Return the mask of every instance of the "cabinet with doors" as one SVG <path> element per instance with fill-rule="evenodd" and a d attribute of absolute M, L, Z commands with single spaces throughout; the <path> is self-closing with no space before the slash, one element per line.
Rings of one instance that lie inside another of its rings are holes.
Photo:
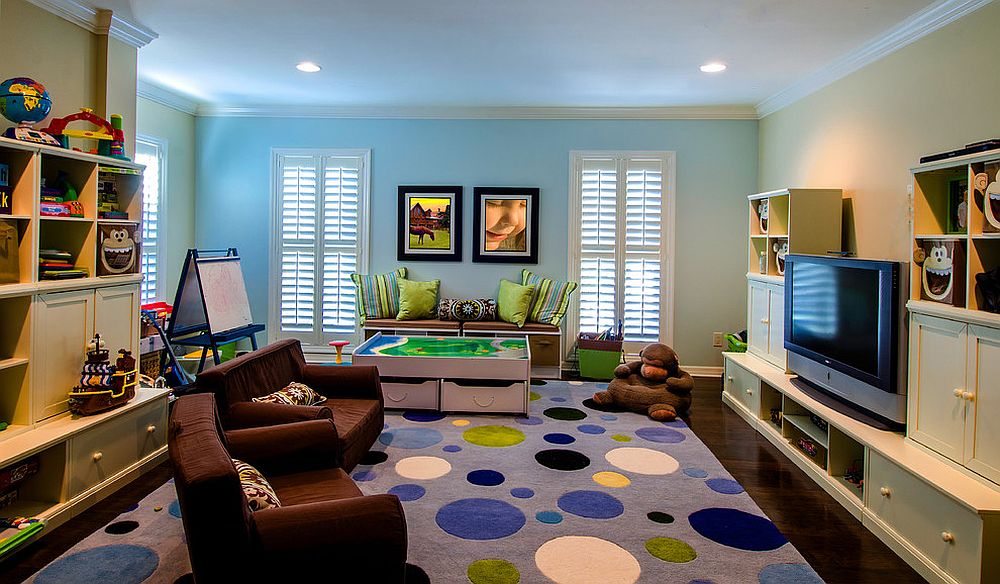
<path fill-rule="evenodd" d="M 779 367 L 784 368 L 785 364 L 784 333 L 784 288 L 782 284 L 763 282 L 755 279 L 752 275 L 748 281 L 748 350 Z"/>

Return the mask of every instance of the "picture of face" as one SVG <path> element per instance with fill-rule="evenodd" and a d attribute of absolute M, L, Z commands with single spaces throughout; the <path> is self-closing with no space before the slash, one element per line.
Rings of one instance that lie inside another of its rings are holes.
<path fill-rule="evenodd" d="M 509 197 L 511 198 L 486 198 L 483 202 L 483 226 L 485 230 L 483 243 L 485 251 L 505 250 L 523 252 L 527 250 L 527 243 L 525 231 L 527 223 L 529 201 L 525 198 Z"/>

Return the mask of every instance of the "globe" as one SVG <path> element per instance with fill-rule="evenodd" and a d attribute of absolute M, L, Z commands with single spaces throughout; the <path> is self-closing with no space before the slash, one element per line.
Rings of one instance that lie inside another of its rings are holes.
<path fill-rule="evenodd" d="M 51 98 L 43 85 L 29 78 L 23 77 L 9 79 L 0 84 L 0 114 L 10 121 L 18 125 L 38 123 L 47 117 L 51 110 Z"/>

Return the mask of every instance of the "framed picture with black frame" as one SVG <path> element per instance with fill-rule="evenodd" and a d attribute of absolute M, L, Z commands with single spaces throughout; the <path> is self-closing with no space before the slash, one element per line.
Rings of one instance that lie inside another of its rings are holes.
<path fill-rule="evenodd" d="M 398 186 L 398 210 L 397 261 L 462 261 L 462 206 L 463 186 L 425 186 Z"/>
<path fill-rule="evenodd" d="M 539 189 L 531 187 L 474 187 L 474 200 L 473 221 L 474 225 L 473 252 L 473 261 L 486 263 L 538 264 L 539 217 Z"/>

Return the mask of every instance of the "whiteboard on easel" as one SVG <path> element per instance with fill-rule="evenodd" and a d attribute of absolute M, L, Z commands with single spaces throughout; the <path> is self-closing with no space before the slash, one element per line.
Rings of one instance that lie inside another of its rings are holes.
<path fill-rule="evenodd" d="M 252 325 L 250 306 L 238 255 L 214 258 L 199 258 L 195 260 L 197 278 L 199 282 L 209 329 L 212 333 L 217 334 Z"/>
<path fill-rule="evenodd" d="M 203 330 L 207 324 L 204 304 L 202 300 L 195 264 L 196 256 L 189 251 L 187 258 L 187 263 L 182 273 L 181 287 L 177 294 L 172 315 L 172 330 L 182 333 L 193 330 Z"/>

